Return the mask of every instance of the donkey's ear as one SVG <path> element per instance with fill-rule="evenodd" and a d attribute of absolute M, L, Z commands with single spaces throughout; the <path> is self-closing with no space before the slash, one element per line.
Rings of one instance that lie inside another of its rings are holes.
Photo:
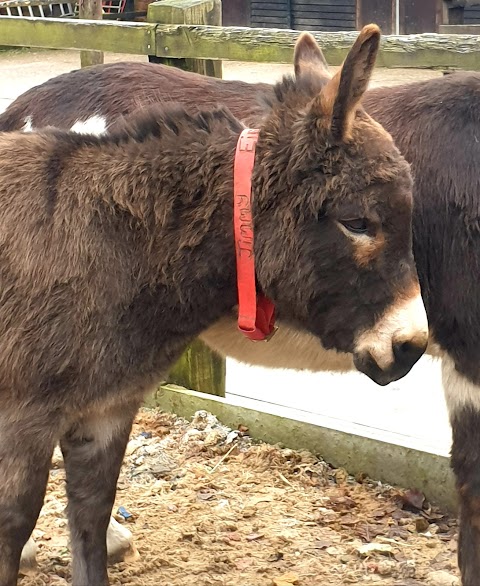
<path fill-rule="evenodd" d="M 331 114 L 331 130 L 332 138 L 337 141 L 345 140 L 349 137 L 356 111 L 363 95 L 367 89 L 374 67 L 379 47 L 381 34 L 378 25 L 370 24 L 362 29 L 340 70 L 328 83 L 322 91 L 321 98 L 324 112 Z"/>
<path fill-rule="evenodd" d="M 294 53 L 294 66 L 295 76 L 299 78 L 308 73 L 313 71 L 322 74 L 328 78 L 331 77 L 327 63 L 320 47 L 313 36 L 307 32 L 303 32 L 299 37 L 296 43 Z"/>

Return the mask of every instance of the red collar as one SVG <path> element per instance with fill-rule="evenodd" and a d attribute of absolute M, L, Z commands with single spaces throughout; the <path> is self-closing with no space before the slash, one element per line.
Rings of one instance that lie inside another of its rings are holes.
<path fill-rule="evenodd" d="M 241 332 L 250 339 L 256 341 L 268 339 L 274 333 L 275 311 L 273 303 L 262 294 L 256 292 L 255 275 L 255 265 L 253 239 L 254 235 L 251 202 L 252 195 L 251 180 L 255 157 L 255 149 L 259 133 L 257 129 L 245 129 L 240 135 L 237 145 L 234 166 L 234 230 L 236 249 L 237 281 L 238 293 L 238 327 Z"/>

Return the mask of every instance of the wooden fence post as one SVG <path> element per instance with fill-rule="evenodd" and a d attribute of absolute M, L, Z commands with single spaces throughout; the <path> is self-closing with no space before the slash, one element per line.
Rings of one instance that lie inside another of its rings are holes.
<path fill-rule="evenodd" d="M 222 9 L 221 0 L 163 0 L 159 2 L 153 2 L 148 6 L 147 21 L 151 23 L 168 24 L 181 24 L 222 26 Z M 221 61 L 213 60 L 180 59 L 152 56 L 148 59 L 153 62 L 171 65 L 190 71 L 218 78 L 222 78 L 222 66 Z"/>
<path fill-rule="evenodd" d="M 201 340 L 197 339 L 190 345 L 178 361 L 170 371 L 167 378 L 167 382 L 208 394 L 224 397 L 225 393 L 226 365 L 226 360 L 214 352 L 205 344 Z"/>
<path fill-rule="evenodd" d="M 79 19 L 102 20 L 102 0 L 79 0 Z M 81 51 L 80 56 L 81 66 L 82 68 L 90 66 L 104 63 L 104 53 L 100 51 Z"/>
<path fill-rule="evenodd" d="M 167 378 L 168 382 L 201 392 L 225 397 L 226 361 L 200 340 L 195 340 L 188 348 L 171 370 Z M 163 0 L 149 4 L 148 8 L 147 21 L 151 23 L 168 24 L 192 24 L 222 26 L 222 11 L 221 0 Z M 149 61 L 175 66 L 185 70 L 220 78 L 222 77 L 222 68 L 221 61 L 162 57 L 150 56 Z"/>

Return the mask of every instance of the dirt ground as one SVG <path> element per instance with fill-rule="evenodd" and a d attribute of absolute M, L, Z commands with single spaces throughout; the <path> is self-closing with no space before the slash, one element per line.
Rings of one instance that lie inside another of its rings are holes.
<path fill-rule="evenodd" d="M 456 522 L 429 505 L 420 493 L 392 488 L 365 478 L 351 478 L 341 469 L 335 470 L 308 452 L 300 452 L 251 441 L 247 429 L 231 430 L 223 426 L 210 413 L 198 412 L 191 422 L 171 415 L 144 409 L 137 418 L 120 479 L 115 507 L 116 519 L 127 524 L 133 534 L 139 557 L 134 561 L 120 563 L 109 567 L 112 585 L 142 586 L 311 586 L 361 584 L 381 584 L 387 586 L 456 586 Z M 39 548 L 37 575 L 21 578 L 20 586 L 64 586 L 70 582 L 70 556 L 65 516 L 64 475 L 61 458 L 54 459 L 46 501 L 34 535 Z"/>

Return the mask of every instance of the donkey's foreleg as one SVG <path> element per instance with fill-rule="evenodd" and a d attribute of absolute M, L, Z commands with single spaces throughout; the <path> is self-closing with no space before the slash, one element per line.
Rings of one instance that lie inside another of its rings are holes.
<path fill-rule="evenodd" d="M 106 534 L 115 497 L 117 481 L 133 420 L 139 406 L 139 400 L 129 404 L 121 404 L 107 410 L 93 412 L 80 418 L 61 439 L 61 447 L 64 457 L 67 480 L 68 514 L 71 536 L 73 567 L 73 586 L 82 586 L 88 585 L 108 586 Z"/>
<path fill-rule="evenodd" d="M 43 503 L 48 478 L 49 466 L 55 441 L 54 433 L 58 427 L 55 421 L 50 421 L 48 416 L 32 410 L 28 412 L 19 406 L 10 410 L 0 405 L 0 586 L 16 586 L 21 553 L 33 530 Z"/>
<path fill-rule="evenodd" d="M 480 582 L 480 385 L 475 384 L 457 370 L 452 359 L 448 357 L 442 358 L 442 379 L 452 428 L 453 438 L 451 457 L 451 463 L 456 479 L 460 507 L 459 525 L 458 562 L 461 573 L 463 586 L 478 586 Z"/>

